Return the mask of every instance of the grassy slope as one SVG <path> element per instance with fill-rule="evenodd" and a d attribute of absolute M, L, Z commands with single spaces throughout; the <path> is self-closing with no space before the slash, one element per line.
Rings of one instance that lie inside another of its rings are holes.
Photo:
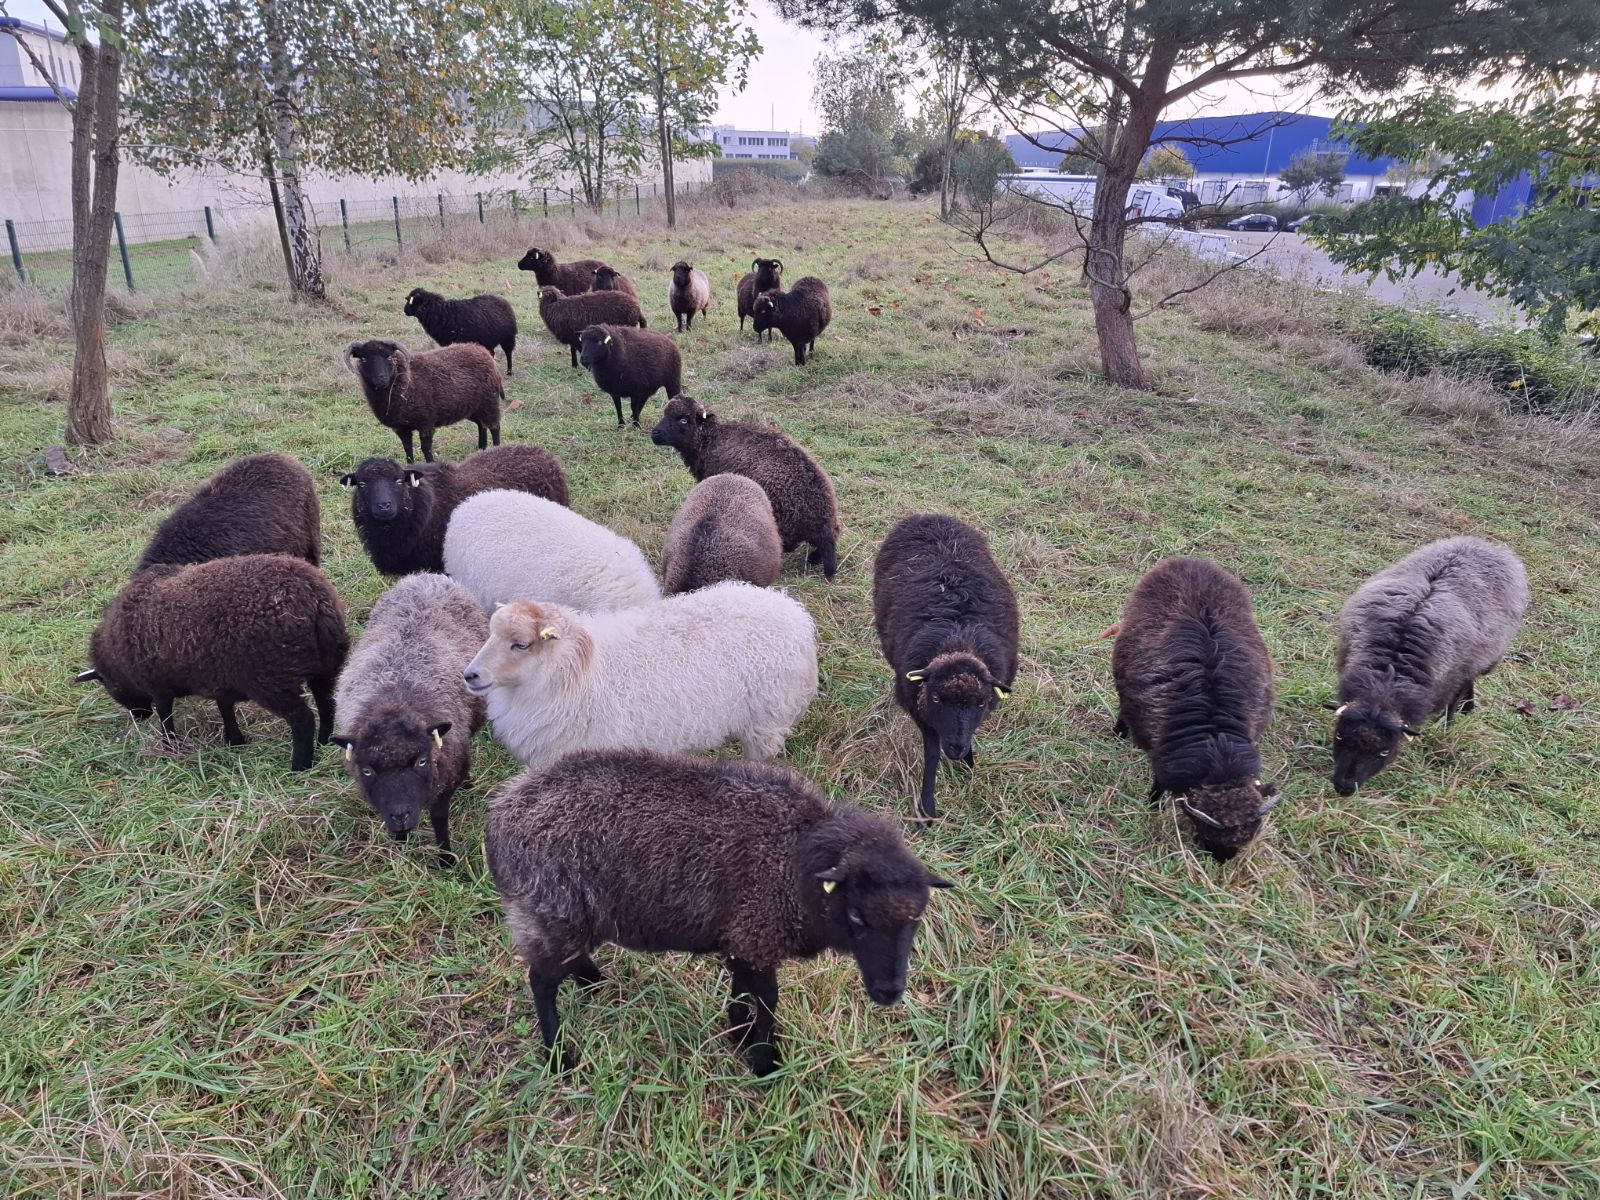
<path fill-rule="evenodd" d="M 61 413 L 1 384 L 6 516 L 0 691 L 6 698 L 0 847 L 0 1152 L 10 1195 L 479 1196 L 1568 1196 L 1600 1193 L 1594 1066 L 1600 1055 L 1595 683 L 1600 674 L 1600 559 L 1593 469 L 1510 427 L 1473 434 L 1396 415 L 1382 381 L 1298 348 L 1203 331 L 1180 313 L 1141 325 L 1162 394 L 1128 395 L 1095 382 L 1088 306 L 1071 275 L 1004 278 L 964 262 L 924 207 L 839 205 L 717 216 L 682 236 L 642 231 L 570 251 L 609 258 L 641 280 L 653 325 L 666 325 L 663 267 L 684 252 L 706 267 L 721 300 L 708 329 L 684 338 L 689 390 L 729 415 L 767 414 L 812 449 L 834 476 L 845 521 L 840 578 L 831 588 L 792 559 L 783 581 L 814 611 L 822 641 L 823 691 L 790 746 L 791 760 L 837 797 L 909 814 L 919 755 L 909 723 L 891 706 L 870 623 L 870 563 L 877 541 L 900 514 L 948 509 L 987 529 L 1023 600 L 1025 659 L 1015 698 L 978 741 L 979 771 L 943 782 L 944 821 L 915 842 L 961 889 L 936 896 L 904 1007 L 876 1011 L 838 958 L 786 968 L 782 1006 L 790 1066 L 766 1088 L 715 1037 L 725 988 L 716 963 L 604 953 L 612 981 L 593 995 L 562 997 L 587 1063 L 570 1079 L 549 1078 L 480 852 L 484 796 L 513 769 L 487 736 L 459 814 L 460 870 L 437 871 L 425 840 L 392 846 L 326 751 L 309 775 L 290 776 L 283 726 L 255 711 L 248 749 L 225 748 L 210 705 L 181 704 L 182 753 L 163 751 L 99 692 L 71 686 L 89 631 L 155 523 L 194 484 L 233 455 L 274 448 L 299 455 L 323 482 L 327 570 L 357 619 L 382 589 L 349 527 L 335 475 L 363 455 L 397 448 L 360 405 L 335 350 L 353 335 L 423 338 L 398 311 L 412 283 L 509 289 L 528 324 L 505 434 L 547 445 L 567 463 L 577 509 L 634 537 L 653 556 L 690 479 L 674 456 L 612 426 L 611 408 L 537 326 L 531 278 L 494 262 L 374 271 L 339 288 L 343 314 L 295 312 L 267 284 L 130 321 L 114 333 L 123 437 L 68 482 L 33 477 L 27 463 L 58 429 Z M 1264 755 L 1287 798 L 1258 846 L 1226 869 L 1195 859 L 1170 812 L 1147 809 L 1145 764 L 1112 736 L 1108 644 L 1097 640 L 1142 568 L 1171 553 L 1213 554 L 1250 583 L 1280 674 L 1280 707 Z M 1505 537 L 1527 557 L 1537 602 L 1513 658 L 1481 691 L 1480 712 L 1447 733 L 1432 728 L 1377 785 L 1342 801 L 1326 783 L 1333 612 L 1361 577 L 1425 539 L 1466 531 Z M 735 335 L 731 282 L 758 250 L 832 285 L 836 319 L 810 368 Z M 459 426 L 439 435 L 443 454 L 459 456 L 471 436 Z M 1553 712 L 1559 691 L 1587 706 Z"/>

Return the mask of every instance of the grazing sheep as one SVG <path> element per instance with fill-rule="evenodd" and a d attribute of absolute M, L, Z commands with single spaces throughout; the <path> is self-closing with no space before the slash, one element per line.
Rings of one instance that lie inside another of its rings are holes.
<path fill-rule="evenodd" d="M 627 327 L 646 328 L 646 322 L 635 299 L 623 292 L 611 291 L 568 296 L 551 287 L 542 287 L 539 293 L 539 309 L 542 320 L 558 341 L 569 347 L 572 367 L 579 367 L 579 348 L 583 330 L 593 325 L 605 324 Z"/>
<path fill-rule="evenodd" d="M 531 247 L 517 264 L 520 270 L 532 271 L 540 288 L 552 286 L 567 295 L 577 295 L 593 290 L 596 269 L 606 265 L 598 260 L 582 259 L 564 263 L 557 263 L 552 253 L 537 247 Z"/>
<path fill-rule="evenodd" d="M 408 463 L 414 461 L 413 434 L 419 434 L 425 461 L 435 461 L 432 448 L 435 428 L 466 420 L 474 421 L 478 432 L 478 449 L 484 449 L 491 434 L 495 445 L 499 445 L 504 383 L 491 354 L 480 345 L 465 343 L 413 354 L 397 341 L 380 339 L 351 343 L 343 353 L 344 366 L 359 377 L 370 409 L 380 422 L 394 430 L 402 442 Z"/>
<path fill-rule="evenodd" d="M 460 300 L 452 300 L 428 290 L 417 288 L 408 293 L 403 314 L 415 317 L 426 333 L 440 346 L 463 343 L 475 343 L 492 353 L 498 348 L 504 349 L 507 363 L 506 376 L 513 374 L 512 360 L 517 336 L 517 324 L 513 307 L 504 297 L 490 294 L 483 294 Z"/>
<path fill-rule="evenodd" d="M 952 887 L 911 854 L 893 822 L 846 804 L 830 804 L 817 787 L 784 765 L 708 761 L 630 749 L 571 753 L 542 772 L 518 775 L 491 800 L 486 826 L 486 854 L 518 954 L 527 966 L 542 1038 L 556 1066 L 575 1067 L 578 1056 L 559 1041 L 558 985 L 570 975 L 591 986 L 603 978 L 590 953 L 604 942 L 643 952 L 718 954 L 732 972 L 728 1036 L 741 1048 L 754 1074 L 768 1076 L 781 1062 L 775 1027 L 779 964 L 830 950 L 855 958 L 864 990 L 876 1005 L 892 1006 L 904 995 L 911 949 L 932 888 Z"/>
<path fill-rule="evenodd" d="M 572 749 L 630 747 L 663 751 L 710 751 L 732 738 L 740 741 L 746 758 L 763 759 L 776 755 L 816 694 L 818 681 L 814 624 L 802 604 L 783 593 L 732 581 L 641 607 L 586 614 L 545 601 L 516 601 L 494 610 L 489 637 L 464 674 L 467 689 L 485 696 L 496 736 L 524 766 L 539 766 Z"/>
<path fill-rule="evenodd" d="M 487 621 L 471 592 L 440 574 L 408 574 L 378 600 L 337 682 L 336 705 L 343 731 L 330 739 L 343 747 L 346 767 L 393 837 L 402 841 L 418 824 L 423 806 L 427 805 L 443 865 L 453 864 L 448 825 L 451 797 L 469 774 L 471 737 L 484 724 L 485 703 L 462 688 L 461 673 L 487 635 Z"/>
<path fill-rule="evenodd" d="M 318 569 L 301 559 L 282 555 L 243 555 L 183 566 L 152 566 L 136 574 L 108 607 L 90 639 L 90 668 L 76 676 L 78 682 L 100 681 L 115 701 L 141 719 L 156 713 L 167 738 L 176 738 L 172 707 L 175 699 L 196 694 L 216 701 L 228 745 L 247 742 L 236 722 L 235 705 L 251 700 L 286 720 L 292 733 L 291 770 L 304 770 L 312 766 L 313 738 L 326 742 L 333 726 L 335 683 L 349 647 L 344 614 L 335 591 Z M 309 688 L 321 719 L 319 728 L 302 696 L 302 688 Z"/>
<path fill-rule="evenodd" d="M 638 428 L 640 413 L 655 390 L 664 389 L 668 400 L 680 393 L 682 369 L 680 354 L 672 338 L 656 332 L 617 325 L 591 325 L 580 334 L 579 362 L 591 371 L 597 387 L 613 398 L 619 429 L 625 426 L 620 398 L 629 397 L 633 425 Z"/>
<path fill-rule="evenodd" d="M 781 287 L 782 262 L 775 258 L 767 259 L 758 257 L 752 261 L 752 270 L 741 277 L 736 287 L 736 300 L 741 332 L 744 328 L 745 318 L 753 316 L 756 298 L 760 293 Z M 766 340 L 772 340 L 769 332 Z"/>
<path fill-rule="evenodd" d="M 1337 717 L 1333 746 L 1335 790 L 1346 797 L 1388 765 L 1428 719 L 1443 713 L 1446 719 L 1474 710 L 1474 682 L 1498 665 L 1520 627 L 1531 596 L 1526 571 L 1519 558 L 1507 548 L 1474 537 L 1454 537 L 1427 544 L 1366 580 L 1349 598 L 1339 616 Z"/>
<path fill-rule="evenodd" d="M 941 750 L 949 759 L 973 766 L 972 738 L 977 728 L 1012 687 L 1018 663 L 1019 615 L 1014 590 L 993 558 L 981 532 L 949 515 L 920 514 L 901 519 L 886 537 L 875 559 L 873 593 L 875 625 L 885 657 L 894 673 L 894 697 L 922 733 L 924 756 L 919 812 L 928 819 L 936 815 L 935 784 Z"/>
<path fill-rule="evenodd" d="M 694 316 L 698 313 L 704 318 L 708 311 L 711 297 L 709 279 L 705 274 L 683 259 L 673 264 L 671 281 L 668 292 L 669 305 L 676 318 L 677 330 L 691 329 Z"/>
<path fill-rule="evenodd" d="M 609 265 L 602 265 L 595 269 L 594 276 L 593 291 L 620 291 L 632 297 L 637 302 L 637 292 L 633 282 Z"/>
<path fill-rule="evenodd" d="M 758 333 L 777 327 L 793 347 L 796 365 L 805 365 L 808 352 L 814 353 L 817 339 L 831 321 L 831 302 L 826 284 L 818 278 L 808 276 L 801 279 L 789 291 L 769 290 L 759 295 L 753 305 L 754 328 Z"/>
<path fill-rule="evenodd" d="M 652 429 L 652 443 L 675 448 L 696 480 L 726 473 L 743 475 L 760 484 L 769 497 L 786 554 L 805 542 L 813 547 L 807 563 L 822 566 L 826 578 L 831 581 L 837 569 L 836 546 L 840 526 L 835 495 L 829 476 L 803 448 L 779 431 L 746 422 L 720 422 L 712 411 L 686 395 L 670 400 L 659 423 Z"/>
<path fill-rule="evenodd" d="M 547 600 L 590 611 L 648 604 L 660 598 L 659 587 L 646 558 L 633 542 L 555 502 L 516 491 L 494 490 L 475 495 L 458 505 L 448 524 L 444 543 L 445 571 L 469 589 L 487 612 L 503 602 L 519 599 Z"/>
<path fill-rule="evenodd" d="M 1150 799 L 1155 803 L 1164 792 L 1174 794 L 1193 823 L 1198 843 L 1219 861 L 1226 861 L 1257 835 L 1266 813 L 1277 804 L 1277 787 L 1261 782 L 1257 741 L 1270 721 L 1274 699 L 1271 659 L 1259 632 L 1248 591 L 1237 578 L 1207 559 L 1178 557 L 1162 560 L 1142 577 L 1127 602 L 1113 651 L 1113 669 L 1120 706 L 1115 732 L 1130 737 L 1151 759 L 1154 778 Z"/>
<path fill-rule="evenodd" d="M 242 457 L 214 473 L 156 529 L 135 570 L 158 565 L 183 565 L 248 554 L 283 554 L 304 559 L 314 566 L 320 563 L 320 506 L 312 477 L 298 461 L 277 452 Z"/>
<path fill-rule="evenodd" d="M 529 445 L 506 445 L 478 451 L 455 464 L 441 463 L 402 466 L 387 458 L 366 458 L 353 473 L 342 475 L 339 482 L 352 492 L 350 517 L 377 571 L 389 575 L 442 571 L 445 529 L 456 506 L 469 496 L 495 489 L 521 491 L 565 505 L 570 501 L 562 465 L 548 451 Z"/>
<path fill-rule="evenodd" d="M 721 474 L 700 481 L 690 492 L 669 526 L 663 553 L 663 591 L 669 595 L 692 591 L 723 581 L 740 580 L 762 588 L 775 584 L 781 571 L 783 548 L 770 501 L 759 484 L 741 475 Z"/>

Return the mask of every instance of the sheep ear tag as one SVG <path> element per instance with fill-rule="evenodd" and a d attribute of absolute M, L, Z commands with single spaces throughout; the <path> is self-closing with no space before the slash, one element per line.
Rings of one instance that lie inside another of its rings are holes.
<path fill-rule="evenodd" d="M 918 670 L 905 673 L 905 679 L 908 681 L 921 683 L 925 678 L 925 672 Z"/>
<path fill-rule="evenodd" d="M 826 880 L 822 882 L 822 887 L 825 894 L 832 894 L 838 886 L 837 881 L 831 880 Z"/>
<path fill-rule="evenodd" d="M 557 632 L 553 626 L 547 626 L 539 631 L 539 636 L 541 640 L 558 640 Z"/>
<path fill-rule="evenodd" d="M 350 762 L 353 758 L 353 746 L 347 743 L 344 747 L 343 752 L 343 758 L 346 763 Z"/>
<path fill-rule="evenodd" d="M 994 693 L 998 699 L 1007 699 L 1011 694 L 1011 689 L 997 683 L 994 687 Z"/>
<path fill-rule="evenodd" d="M 443 739 L 441 733 L 436 729 L 431 731 L 434 744 L 437 749 L 442 749 L 443 745 Z"/>
<path fill-rule="evenodd" d="M 604 344 L 608 345 L 612 343 L 613 339 L 612 335 L 607 335 L 604 340 Z"/>

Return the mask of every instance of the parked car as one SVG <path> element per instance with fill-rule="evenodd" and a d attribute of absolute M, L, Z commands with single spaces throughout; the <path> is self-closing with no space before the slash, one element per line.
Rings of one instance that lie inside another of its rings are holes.
<path fill-rule="evenodd" d="M 1320 214 L 1314 213 L 1308 213 L 1288 223 L 1285 228 L 1292 232 L 1300 232 L 1308 230 L 1314 223 L 1321 220 Z"/>
<path fill-rule="evenodd" d="M 1267 213 L 1252 213 L 1234 219 L 1226 223 L 1226 228 L 1231 231 L 1259 231 L 1274 232 L 1278 230 L 1278 223 L 1276 217 Z"/>

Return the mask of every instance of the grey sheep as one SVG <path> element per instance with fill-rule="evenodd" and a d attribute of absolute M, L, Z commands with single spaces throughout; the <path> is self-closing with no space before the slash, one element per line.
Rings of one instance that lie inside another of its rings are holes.
<path fill-rule="evenodd" d="M 779 258 L 757 258 L 752 261 L 752 270 L 741 277 L 736 287 L 736 301 L 741 333 L 744 328 L 745 319 L 753 316 L 756 298 L 760 293 L 781 287 L 782 262 Z M 771 341 L 771 335 L 768 331 L 767 340 Z"/>
<path fill-rule="evenodd" d="M 498 348 L 505 350 L 507 376 L 513 375 L 513 356 L 518 330 L 514 311 L 509 301 L 498 295 L 484 294 L 462 299 L 450 299 L 422 288 L 415 288 L 408 294 L 404 306 L 405 315 L 415 317 L 426 333 L 440 346 L 463 343 L 474 343 L 482 346 L 492 354 Z"/>
<path fill-rule="evenodd" d="M 583 330 L 592 325 L 603 324 L 645 328 L 646 322 L 635 299 L 625 293 L 615 291 L 586 293 L 579 295 L 564 295 L 555 288 L 546 286 L 539 290 L 539 312 L 546 326 L 559 342 L 569 348 L 572 368 L 579 367 L 579 347 Z"/>
<path fill-rule="evenodd" d="M 663 555 L 663 593 L 669 595 L 696 590 L 726 580 L 742 580 L 763 588 L 776 583 L 782 567 L 783 547 L 770 501 L 761 486 L 743 475 L 721 474 L 704 479 L 691 490 L 668 528 Z"/>
<path fill-rule="evenodd" d="M 490 352 L 473 343 L 456 344 L 413 354 L 396 340 L 376 339 L 351 343 L 343 353 L 344 366 L 359 377 L 369 407 L 378 421 L 394 430 L 402 442 L 408 463 L 414 461 L 413 434 L 419 434 L 425 461 L 433 462 L 433 432 L 439 427 L 470 419 L 477 426 L 479 450 L 486 447 L 491 434 L 495 445 L 500 445 L 501 404 L 504 398 L 504 382 Z"/>
<path fill-rule="evenodd" d="M 606 941 L 639 951 L 717 954 L 732 972 L 728 1031 L 757 1075 L 769 1075 L 780 1062 L 774 1019 L 778 998 L 778 965 L 831 950 L 854 956 L 867 995 L 878 1005 L 893 1005 L 904 995 L 911 948 L 932 888 L 950 887 L 907 850 L 896 824 L 846 804 L 830 804 L 816 786 L 785 766 L 719 761 L 633 750 L 590 750 L 570 753 L 542 771 L 513 778 L 491 801 L 486 828 L 487 858 L 518 953 L 526 964 L 543 1040 L 556 1062 L 575 1065 L 576 1055 L 559 1046 L 558 988 L 568 975 L 592 986 L 603 978 L 590 953 Z"/>
<path fill-rule="evenodd" d="M 677 330 L 691 329 L 696 313 L 706 317 L 711 298 L 709 278 L 704 273 L 685 260 L 680 260 L 671 266 L 672 275 L 668 290 L 669 305 L 676 318 Z"/>
<path fill-rule="evenodd" d="M 632 423 L 638 428 L 641 410 L 657 389 L 664 389 L 668 401 L 682 389 L 682 369 L 680 352 L 671 338 L 657 332 L 618 325 L 596 324 L 585 328 L 580 335 L 579 362 L 591 371 L 597 387 L 613 399 L 619 428 L 625 426 L 620 399 L 626 395 L 630 400 Z"/>
<path fill-rule="evenodd" d="M 160 524 L 141 557 L 136 570 L 158 565 L 182 565 L 247 554 L 288 554 L 318 566 L 320 559 L 320 506 L 312 477 L 298 461 L 277 452 L 243 457 L 218 470 Z"/>
<path fill-rule="evenodd" d="M 461 674 L 487 636 L 488 622 L 472 593 L 441 574 L 417 573 L 405 576 L 377 601 L 337 683 L 336 700 L 340 729 L 331 740 L 343 747 L 346 767 L 393 837 L 403 841 L 419 822 L 424 804 L 428 809 L 443 866 L 453 864 L 448 825 L 451 797 L 469 775 L 471 738 L 485 722 L 485 702 L 462 688 Z"/>
<path fill-rule="evenodd" d="M 637 302 L 637 292 L 633 282 L 609 265 L 602 265 L 594 271 L 593 291 L 618 291 L 630 296 Z"/>
<path fill-rule="evenodd" d="M 1340 613 L 1337 656 L 1338 700 L 1333 746 L 1335 790 L 1346 797 L 1396 759 L 1406 740 L 1417 736 L 1426 720 L 1443 713 L 1446 720 L 1475 708 L 1475 681 L 1499 664 L 1521 625 L 1531 595 L 1522 561 L 1508 548 L 1474 537 L 1454 537 L 1427 544 L 1366 580 L 1349 598 Z"/>
<path fill-rule="evenodd" d="M 776 289 L 760 293 L 753 305 L 754 327 L 758 334 L 776 327 L 792 345 L 796 365 L 805 365 L 808 353 L 814 353 L 817 339 L 831 322 L 831 301 L 827 286 L 820 278 L 808 276 L 802 278 L 788 291 Z"/>

